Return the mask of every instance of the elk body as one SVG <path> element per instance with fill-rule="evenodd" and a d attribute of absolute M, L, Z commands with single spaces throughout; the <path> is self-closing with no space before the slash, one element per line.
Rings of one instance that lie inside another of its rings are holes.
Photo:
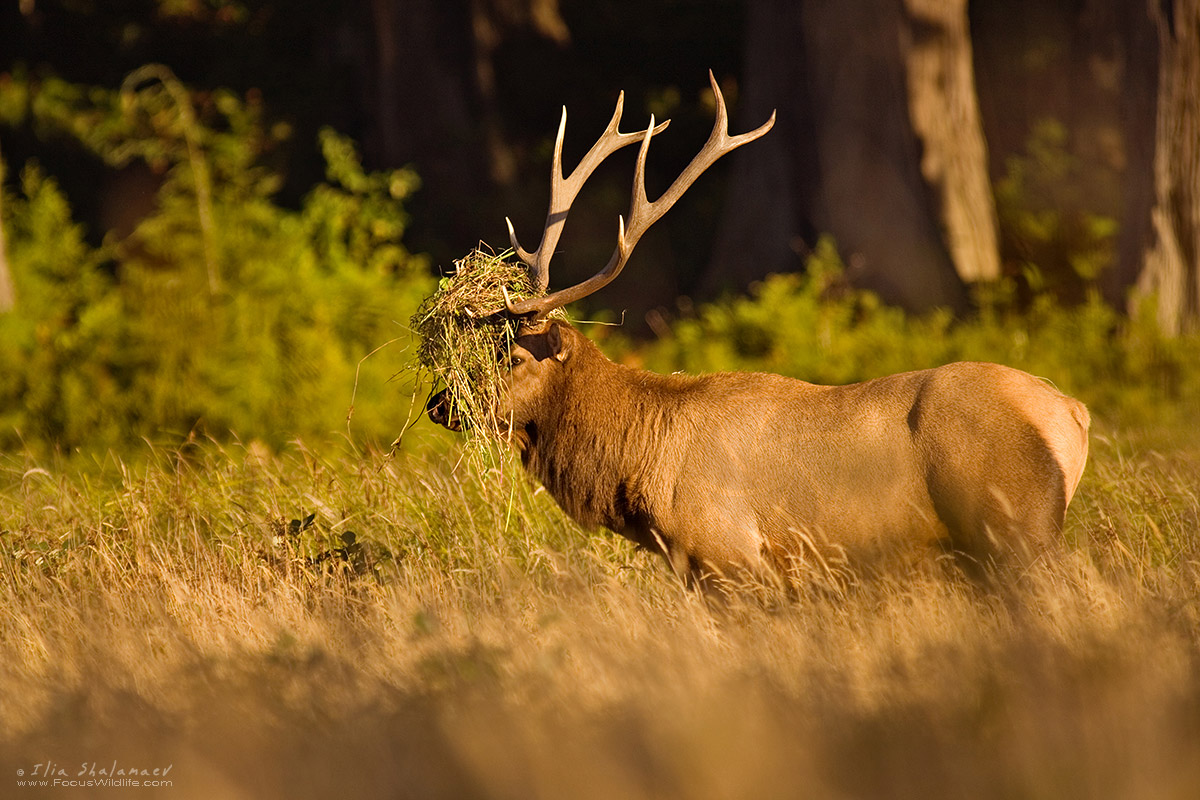
<path fill-rule="evenodd" d="M 655 123 L 642 135 L 618 134 L 621 101 L 607 131 L 567 181 L 560 167 L 565 111 L 555 152 L 550 209 L 542 245 L 531 255 L 512 242 L 542 292 L 548 283 L 548 263 L 572 199 L 599 159 L 631 140 L 641 139 L 629 228 L 620 225 L 617 250 L 602 272 L 574 288 L 507 304 L 503 312 L 521 317 L 500 411 L 525 466 L 567 512 L 585 527 L 603 526 L 663 555 L 676 573 L 706 585 L 712 577 L 787 571 L 795 563 L 829 548 L 866 567 L 923 553 L 954 552 L 968 564 L 1027 563 L 1058 543 L 1066 508 L 1085 469 L 1089 416 L 1085 407 L 1029 374 L 995 364 L 959 363 L 842 386 L 822 386 L 771 374 L 660 375 L 615 364 L 569 323 L 544 318 L 551 310 L 595 291 L 618 275 L 641 233 L 670 207 L 703 170 L 724 153 L 767 132 L 774 120 L 745 135 L 728 137 L 724 102 L 713 80 L 718 109 L 715 130 L 701 153 L 658 201 L 647 203 L 644 190 L 645 156 Z M 431 419 L 457 429 L 453 408 L 444 392 L 429 401 Z"/>

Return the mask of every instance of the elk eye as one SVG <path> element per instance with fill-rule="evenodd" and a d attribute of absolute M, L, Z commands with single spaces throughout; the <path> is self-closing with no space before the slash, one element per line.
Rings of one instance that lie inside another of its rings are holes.
<path fill-rule="evenodd" d="M 509 368 L 513 369 L 520 365 L 524 360 L 519 356 L 512 356 L 509 362 Z"/>

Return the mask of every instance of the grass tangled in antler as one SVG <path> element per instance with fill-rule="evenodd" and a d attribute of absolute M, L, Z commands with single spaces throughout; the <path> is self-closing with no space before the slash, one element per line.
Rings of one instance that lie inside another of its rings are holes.
<path fill-rule="evenodd" d="M 500 433 L 496 412 L 506 361 L 504 356 L 516 335 L 520 322 L 505 313 L 504 289 L 514 299 L 531 296 L 534 292 L 526 266 L 506 259 L 511 250 L 497 255 L 477 249 L 455 263 L 455 273 L 442 279 L 436 292 L 425 300 L 412 320 L 412 326 L 420 341 L 417 357 L 420 364 L 448 389 L 454 408 L 467 429 L 485 434 Z"/>

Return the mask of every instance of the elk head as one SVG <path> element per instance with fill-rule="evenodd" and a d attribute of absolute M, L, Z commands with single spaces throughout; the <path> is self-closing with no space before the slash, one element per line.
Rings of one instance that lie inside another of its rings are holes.
<path fill-rule="evenodd" d="M 521 429 L 539 410 L 547 405 L 556 394 L 555 388 L 561 383 L 562 372 L 572 349 L 572 335 L 579 336 L 570 326 L 560 320 L 544 320 L 539 323 L 520 322 L 518 334 L 505 352 L 497 354 L 503 363 L 502 383 L 498 398 L 499 406 L 492 415 L 501 431 Z M 433 395 L 427 403 L 427 412 L 432 421 L 452 431 L 461 431 L 468 427 L 452 401 L 449 390 L 444 389 Z"/>
<path fill-rule="evenodd" d="M 609 284 L 622 272 L 641 236 L 677 202 L 698 177 L 723 155 L 766 134 L 773 126 L 776 114 L 754 131 L 734 136 L 729 135 L 727 106 L 712 71 L 708 74 L 716 103 L 716 118 L 710 136 L 698 154 L 660 197 L 650 202 L 645 189 L 646 161 L 652 137 L 668 128 L 669 120 L 656 125 L 653 114 L 644 132 L 620 133 L 624 94 L 620 92 L 613 115 L 604 131 L 567 178 L 563 176 L 562 155 L 567 114 L 564 106 L 553 152 L 549 206 L 541 241 L 532 253 L 519 244 L 512 222 L 506 218 L 512 249 L 529 273 L 535 296 L 515 301 L 504 291 L 505 307 L 495 310 L 519 321 L 516 339 L 507 353 L 499 354 L 509 367 L 502 389 L 498 421 L 519 427 L 534 411 L 554 401 L 556 382 L 583 338 L 573 327 L 548 317 L 556 310 L 588 296 Z M 636 163 L 628 223 L 619 216 L 616 247 L 606 266 L 579 284 L 546 294 L 550 279 L 550 263 L 574 200 L 593 171 L 613 152 L 636 141 L 641 143 Z M 427 406 L 430 419 L 454 431 L 463 428 L 445 389 L 431 398 Z"/>

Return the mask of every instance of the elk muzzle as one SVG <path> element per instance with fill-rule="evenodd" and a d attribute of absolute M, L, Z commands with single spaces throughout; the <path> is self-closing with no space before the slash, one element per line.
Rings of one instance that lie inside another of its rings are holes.
<path fill-rule="evenodd" d="M 426 409 L 429 417 L 432 421 L 452 431 L 459 432 L 463 430 L 464 426 L 454 406 L 450 394 L 446 388 L 431 396 L 427 403 Z"/>

